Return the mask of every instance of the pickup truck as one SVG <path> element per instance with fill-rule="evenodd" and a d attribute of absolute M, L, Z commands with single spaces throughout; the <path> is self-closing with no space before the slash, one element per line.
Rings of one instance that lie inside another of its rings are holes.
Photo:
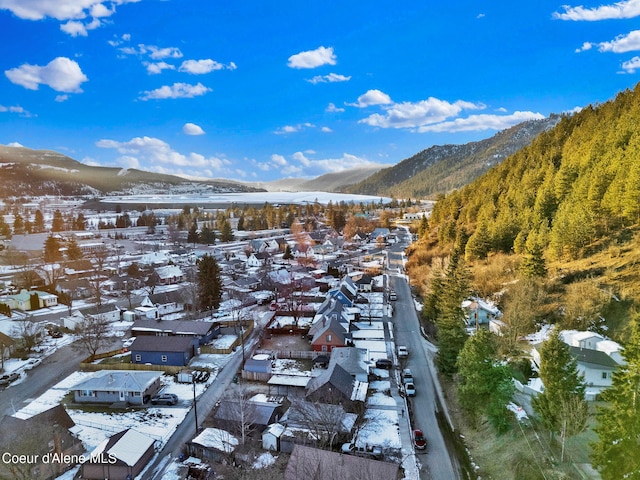
<path fill-rule="evenodd" d="M 383 456 L 382 451 L 379 447 L 375 446 L 357 446 L 353 443 L 344 443 L 341 448 L 341 453 L 347 454 L 376 459 L 382 459 Z"/>

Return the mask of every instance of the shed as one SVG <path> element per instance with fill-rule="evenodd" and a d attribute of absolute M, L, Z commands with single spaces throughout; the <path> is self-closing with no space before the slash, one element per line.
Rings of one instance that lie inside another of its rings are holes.
<path fill-rule="evenodd" d="M 154 439 L 132 429 L 128 429 L 114 435 L 100 444 L 91 454 L 89 459 L 81 465 L 82 479 L 101 480 L 107 478 L 111 480 L 127 480 L 135 477 L 142 471 L 154 454 Z"/>
<path fill-rule="evenodd" d="M 191 441 L 187 443 L 187 450 L 189 455 L 194 456 L 209 461 L 217 462 L 223 459 L 225 455 L 231 455 L 239 443 L 238 439 L 226 430 L 215 428 L 205 428 L 202 432 Z"/>

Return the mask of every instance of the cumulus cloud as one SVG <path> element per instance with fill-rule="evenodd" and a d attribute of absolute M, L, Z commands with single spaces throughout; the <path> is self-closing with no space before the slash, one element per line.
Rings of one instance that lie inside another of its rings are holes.
<path fill-rule="evenodd" d="M 442 122 L 432 125 L 427 125 L 419 127 L 417 131 L 422 133 L 427 132 L 447 132 L 452 133 L 466 131 L 498 130 L 503 130 L 527 120 L 537 120 L 545 118 L 543 114 L 527 111 L 517 111 L 509 115 L 499 115 L 487 114 L 471 115 L 465 118 L 458 118 L 451 121 Z"/>
<path fill-rule="evenodd" d="M 119 48 L 121 52 L 127 55 L 140 55 L 147 56 L 153 60 L 160 60 L 169 58 L 174 59 L 182 58 L 183 54 L 179 48 L 175 47 L 160 47 L 153 45 L 138 44 L 137 46 L 128 46 Z M 109 43 L 114 46 L 119 46 L 121 42 L 113 41 Z"/>
<path fill-rule="evenodd" d="M 356 103 L 352 103 L 347 105 L 354 106 L 360 108 L 365 108 L 369 106 L 380 105 L 385 105 L 393 103 L 389 95 L 377 89 L 373 89 L 368 91 L 359 97 L 358 98 Z"/>
<path fill-rule="evenodd" d="M 66 57 L 57 57 L 45 66 L 41 66 L 24 64 L 19 67 L 5 71 L 5 74 L 12 83 L 19 85 L 31 90 L 37 90 L 40 84 L 46 85 L 56 91 L 68 93 L 76 93 L 83 92 L 79 85 L 89 80 L 76 62 Z"/>
<path fill-rule="evenodd" d="M 164 70 L 175 70 L 175 66 L 167 63 L 163 61 L 159 62 L 143 62 L 143 64 L 147 69 L 148 74 L 160 74 Z"/>
<path fill-rule="evenodd" d="M 1 104 L 0 105 L 0 113 L 14 113 L 24 117 L 32 117 L 31 113 L 26 110 L 21 106 L 17 105 L 11 106 L 5 106 Z"/>
<path fill-rule="evenodd" d="M 200 83 L 195 85 L 183 83 L 175 83 L 170 86 L 165 86 L 149 91 L 145 91 L 140 98 L 145 101 L 152 99 L 164 99 L 191 98 L 204 95 L 213 90 Z"/>
<path fill-rule="evenodd" d="M 205 132 L 199 125 L 192 123 L 185 123 L 183 126 L 182 130 L 184 134 L 189 135 L 196 136 L 205 134 Z"/>
<path fill-rule="evenodd" d="M 346 82 L 350 80 L 352 76 L 347 76 L 331 73 L 327 75 L 319 75 L 307 80 L 309 82 L 313 84 L 324 83 Z"/>
<path fill-rule="evenodd" d="M 193 175 L 197 174 L 207 176 L 225 171 L 231 163 L 224 158 L 212 157 L 207 157 L 201 154 L 192 152 L 186 155 L 172 149 L 168 143 L 158 138 L 145 136 L 137 137 L 125 142 L 121 142 L 110 139 L 102 139 L 95 143 L 98 148 L 113 149 L 120 155 L 116 160 L 119 165 L 129 168 L 133 166 L 157 172 L 174 174 L 181 173 Z"/>
<path fill-rule="evenodd" d="M 640 30 L 634 30 L 627 34 L 617 36 L 614 40 L 607 42 L 602 42 L 597 44 L 599 52 L 605 52 L 622 53 L 640 50 Z"/>
<path fill-rule="evenodd" d="M 202 59 L 200 60 L 184 60 L 179 68 L 179 72 L 186 72 L 192 74 L 206 74 L 212 71 L 225 69 L 234 70 L 238 67 L 232 62 L 227 65 L 218 62 L 211 59 Z"/>
<path fill-rule="evenodd" d="M 295 133 L 300 131 L 306 128 L 314 128 L 315 126 L 314 124 L 306 122 L 301 124 L 293 125 L 287 125 L 275 131 L 274 133 L 279 135 L 284 134 Z"/>
<path fill-rule="evenodd" d="M 413 103 L 409 102 L 399 103 L 384 107 L 386 113 L 382 114 L 377 113 L 359 121 L 362 123 L 381 128 L 416 128 L 431 124 L 442 122 L 449 118 L 457 116 L 464 110 L 474 110 L 486 108 L 481 104 L 476 104 L 460 100 L 452 103 L 432 97 L 425 100 Z"/>
<path fill-rule="evenodd" d="M 333 47 L 327 47 L 321 46 L 314 50 L 300 52 L 289 57 L 287 65 L 291 68 L 300 69 L 310 69 L 325 65 L 336 65 L 336 56 Z"/>
<path fill-rule="evenodd" d="M 608 5 L 603 5 L 593 8 L 586 8 L 583 6 L 572 7 L 567 5 L 563 6 L 564 12 L 553 12 L 553 18 L 568 21 L 597 21 L 611 19 L 625 19 L 634 18 L 640 15 L 640 0 L 625 0 Z"/>
<path fill-rule="evenodd" d="M 60 26 L 62 31 L 73 36 L 86 36 L 88 31 L 97 28 L 104 23 L 99 19 L 114 15 L 116 6 L 141 1 L 139 0 L 58 0 L 54 1 L 36 0 L 0 0 L 0 10 L 8 10 L 18 17 L 27 20 L 41 20 L 47 18 L 52 18 L 65 23 Z"/>
<path fill-rule="evenodd" d="M 333 103 L 329 103 L 325 110 L 327 112 L 344 112 L 345 110 L 344 108 L 338 107 Z"/>
<path fill-rule="evenodd" d="M 630 60 L 623 62 L 622 67 L 623 71 L 630 74 L 635 73 L 637 69 L 638 71 L 640 68 L 640 58 L 639 56 L 635 56 Z"/>

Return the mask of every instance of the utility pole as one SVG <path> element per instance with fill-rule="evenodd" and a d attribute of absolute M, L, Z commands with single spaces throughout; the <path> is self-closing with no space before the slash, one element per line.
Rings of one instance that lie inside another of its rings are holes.
<path fill-rule="evenodd" d="M 198 435 L 199 431 L 197 412 L 196 390 L 196 385 L 195 378 L 192 373 L 193 396 L 193 400 L 194 414 L 195 424 L 196 436 Z"/>

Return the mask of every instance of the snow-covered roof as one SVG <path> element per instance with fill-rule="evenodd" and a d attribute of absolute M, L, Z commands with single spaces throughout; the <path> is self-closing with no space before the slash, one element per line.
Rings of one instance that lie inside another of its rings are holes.
<path fill-rule="evenodd" d="M 228 432 L 224 430 L 215 428 L 205 428 L 199 435 L 192 440 L 192 442 L 203 446 L 207 448 L 212 448 L 227 453 L 233 452 L 239 443 L 238 439 Z"/>
<path fill-rule="evenodd" d="M 272 375 L 267 383 L 270 385 L 295 386 L 300 387 L 306 387 L 312 377 L 304 376 L 280 375 Z"/>
<path fill-rule="evenodd" d="M 107 454 L 116 458 L 129 466 L 134 466 L 154 443 L 154 439 L 132 429 L 127 429 L 123 435 L 117 438 L 118 434 L 105 440 L 92 451 L 90 458 L 100 458 L 101 454 Z M 118 439 L 112 444 L 114 438 Z"/>

